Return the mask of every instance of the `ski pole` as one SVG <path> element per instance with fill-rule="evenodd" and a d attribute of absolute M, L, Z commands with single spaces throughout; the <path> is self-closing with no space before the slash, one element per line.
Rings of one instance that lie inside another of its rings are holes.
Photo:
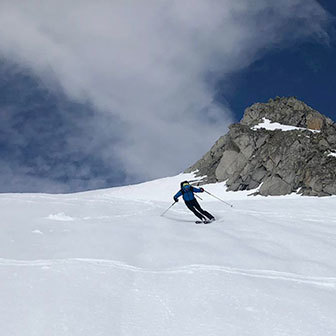
<path fill-rule="evenodd" d="M 169 208 L 164 211 L 160 216 L 162 216 L 170 210 L 177 202 L 175 202 L 169 206 Z"/>
<path fill-rule="evenodd" d="M 201 200 L 203 200 L 201 197 L 195 194 L 195 196 Z"/>
<path fill-rule="evenodd" d="M 209 192 L 205 190 L 204 190 L 206 193 L 219 200 L 227 205 L 231 207 L 233 207 L 233 205 L 225 201 Z"/>

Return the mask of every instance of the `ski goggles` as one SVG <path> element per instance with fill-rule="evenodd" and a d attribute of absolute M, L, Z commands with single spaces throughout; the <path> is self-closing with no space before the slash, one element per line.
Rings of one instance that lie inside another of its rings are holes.
<path fill-rule="evenodd" d="M 183 182 L 182 187 L 186 187 L 189 186 L 190 188 L 190 184 L 188 183 L 184 183 Z"/>

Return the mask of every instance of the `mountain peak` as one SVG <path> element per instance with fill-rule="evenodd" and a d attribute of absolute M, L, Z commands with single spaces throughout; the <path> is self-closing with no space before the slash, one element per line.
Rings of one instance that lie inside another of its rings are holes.
<path fill-rule="evenodd" d="M 305 195 L 322 196 L 336 194 L 336 126 L 333 121 L 294 97 L 278 97 L 265 103 L 257 103 L 247 108 L 241 121 L 230 126 L 228 134 L 220 137 L 208 153 L 185 172 L 197 171 L 197 176 L 204 176 L 204 182 L 211 183 L 226 181 L 228 189 L 233 191 L 244 190 L 255 190 L 255 194 L 268 195 L 283 195 L 295 192 Z"/>
<path fill-rule="evenodd" d="M 275 99 L 271 99 L 266 103 L 256 103 L 246 109 L 243 117 L 240 123 L 243 125 L 253 126 L 261 122 L 263 118 L 265 118 L 281 124 L 317 130 L 320 130 L 327 125 L 334 123 L 330 119 L 324 116 L 303 102 L 294 97 L 276 97 Z"/>

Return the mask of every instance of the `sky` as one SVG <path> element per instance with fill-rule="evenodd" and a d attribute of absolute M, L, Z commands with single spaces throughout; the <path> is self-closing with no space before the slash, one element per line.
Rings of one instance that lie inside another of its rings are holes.
<path fill-rule="evenodd" d="M 250 1 L 208 0 L 112 1 L 48 1 L 34 0 L 27 2 L 3 0 L 0 5 L 0 192 L 70 192 L 129 184 L 179 173 L 198 160 L 227 129 L 230 124 L 239 120 L 247 106 L 279 96 L 296 96 L 324 114 L 336 120 L 332 99 L 335 79 L 335 5 L 330 1 L 300 0 L 283 0 L 271 3 L 266 0 Z"/>

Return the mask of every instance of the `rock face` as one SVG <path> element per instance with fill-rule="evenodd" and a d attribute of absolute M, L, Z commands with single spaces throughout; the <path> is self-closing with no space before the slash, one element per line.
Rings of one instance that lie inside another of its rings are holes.
<path fill-rule="evenodd" d="M 294 192 L 314 196 L 324 196 L 336 194 L 336 124 L 330 119 L 324 116 L 295 97 L 270 99 L 268 103 L 257 103 L 246 109 L 243 118 L 239 123 L 231 125 L 227 134 L 219 138 L 212 148 L 196 163 L 185 172 L 197 171 L 197 176 L 205 176 L 203 183 L 211 183 L 226 181 L 229 190 L 235 191 L 242 190 L 252 190 L 258 188 L 256 194 L 266 195 L 285 195 Z"/>

